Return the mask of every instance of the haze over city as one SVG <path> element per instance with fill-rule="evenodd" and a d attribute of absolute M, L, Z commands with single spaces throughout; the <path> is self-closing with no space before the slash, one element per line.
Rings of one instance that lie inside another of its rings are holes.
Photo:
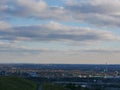
<path fill-rule="evenodd" d="M 0 63 L 45 63 L 52 64 L 56 63 L 61 64 L 103 64 L 107 62 L 110 64 L 120 64 L 120 27 L 120 0 L 0 0 Z"/>

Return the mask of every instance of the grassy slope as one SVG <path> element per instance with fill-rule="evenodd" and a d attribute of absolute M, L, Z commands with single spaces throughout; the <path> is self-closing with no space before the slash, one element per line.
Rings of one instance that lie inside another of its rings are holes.
<path fill-rule="evenodd" d="M 15 77 L 17 78 L 13 77 L 0 77 L 0 90 L 37 90 L 37 87 L 36 83 L 35 83 L 31 81 L 22 79 L 23 78 L 19 78 Z"/>

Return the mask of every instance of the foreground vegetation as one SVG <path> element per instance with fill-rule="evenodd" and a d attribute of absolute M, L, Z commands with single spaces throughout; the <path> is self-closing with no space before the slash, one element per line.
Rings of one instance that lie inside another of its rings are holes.
<path fill-rule="evenodd" d="M 31 81 L 20 78 L 14 77 L 0 77 L 0 90 L 37 90 L 37 84 Z"/>
<path fill-rule="evenodd" d="M 83 87 L 70 84 L 66 85 L 60 85 L 47 83 L 44 83 L 42 86 L 42 90 L 90 90 L 87 88 L 83 88 Z"/>
<path fill-rule="evenodd" d="M 55 84 L 46 83 L 42 84 L 42 89 L 45 90 L 69 90 L 67 89 L 62 86 L 60 86 Z"/>

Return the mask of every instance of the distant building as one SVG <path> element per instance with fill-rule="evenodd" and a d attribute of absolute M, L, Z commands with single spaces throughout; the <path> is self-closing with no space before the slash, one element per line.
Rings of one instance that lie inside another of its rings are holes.
<path fill-rule="evenodd" d="M 0 74 L 0 76 L 6 76 L 6 72 L 5 71 L 1 71 Z"/>
<path fill-rule="evenodd" d="M 38 77 L 38 74 L 35 72 L 30 72 L 29 75 L 31 77 Z"/>

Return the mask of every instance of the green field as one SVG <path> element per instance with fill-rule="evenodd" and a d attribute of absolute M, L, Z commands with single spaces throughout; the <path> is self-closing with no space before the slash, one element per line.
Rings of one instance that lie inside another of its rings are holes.
<path fill-rule="evenodd" d="M 31 81 L 20 78 L 14 77 L 0 77 L 0 90 L 37 90 L 37 84 Z"/>

